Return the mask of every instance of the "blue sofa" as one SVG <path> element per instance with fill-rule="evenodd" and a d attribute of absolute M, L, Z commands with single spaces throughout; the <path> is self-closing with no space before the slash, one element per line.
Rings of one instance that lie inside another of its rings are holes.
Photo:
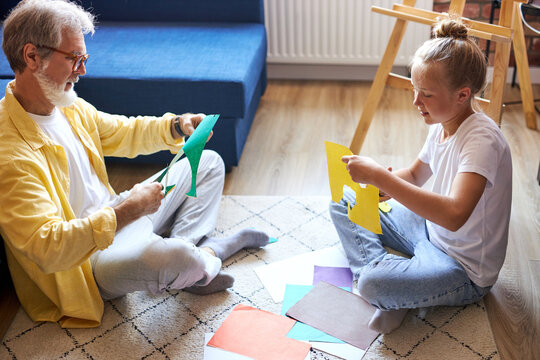
<path fill-rule="evenodd" d="M 266 88 L 266 57 L 267 49 L 263 0 L 78 0 L 85 9 L 91 8 L 98 20 L 96 33 L 86 38 L 87 52 L 91 55 L 87 64 L 87 73 L 75 87 L 78 94 L 102 111 L 128 115 L 160 115 L 166 112 L 182 113 L 186 112 L 220 114 L 220 118 L 214 129 L 214 136 L 206 146 L 220 153 L 229 169 L 238 163 L 260 99 Z M 167 151 L 152 155 L 136 157 L 135 161 L 167 164 L 172 156 Z M 2 52 L 0 59 L 0 78 L 11 78 L 13 74 Z M 0 6 L 0 14 L 4 17 L 17 1 L 13 0 L 3 0 Z"/>

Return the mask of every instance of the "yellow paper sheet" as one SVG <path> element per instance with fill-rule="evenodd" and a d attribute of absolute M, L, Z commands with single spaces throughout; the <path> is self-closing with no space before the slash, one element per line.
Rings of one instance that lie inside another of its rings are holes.
<path fill-rule="evenodd" d="M 392 208 L 390 204 L 387 203 L 389 202 L 384 201 L 379 203 L 379 209 L 384 212 L 386 213 L 390 211 Z"/>
<path fill-rule="evenodd" d="M 346 167 L 346 164 L 341 161 L 341 158 L 346 155 L 354 155 L 347 147 L 330 142 L 325 141 L 330 185 L 332 200 L 337 203 L 343 198 L 343 186 L 346 185 L 352 189 L 356 194 L 356 204 L 352 209 L 348 203 L 348 216 L 351 221 L 374 233 L 378 234 L 382 233 L 378 208 L 379 190 L 370 184 L 363 188 L 357 183 L 353 181 Z"/>

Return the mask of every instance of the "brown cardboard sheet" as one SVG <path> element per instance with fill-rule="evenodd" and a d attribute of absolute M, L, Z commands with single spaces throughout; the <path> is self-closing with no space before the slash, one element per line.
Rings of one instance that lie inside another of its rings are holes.
<path fill-rule="evenodd" d="M 361 349 L 366 350 L 373 341 L 378 335 L 378 333 L 368 328 L 368 323 L 376 309 L 359 296 L 335 286 L 324 282 L 319 282 L 310 292 L 288 310 L 286 315 L 311 326 Z"/>

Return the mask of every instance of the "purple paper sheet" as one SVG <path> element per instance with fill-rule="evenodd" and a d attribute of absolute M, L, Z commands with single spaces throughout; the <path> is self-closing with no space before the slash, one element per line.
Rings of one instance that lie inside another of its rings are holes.
<path fill-rule="evenodd" d="M 314 265 L 314 273 L 313 286 L 322 281 L 340 287 L 347 287 L 352 289 L 353 275 L 350 268 L 344 267 L 334 267 L 320 266 Z"/>

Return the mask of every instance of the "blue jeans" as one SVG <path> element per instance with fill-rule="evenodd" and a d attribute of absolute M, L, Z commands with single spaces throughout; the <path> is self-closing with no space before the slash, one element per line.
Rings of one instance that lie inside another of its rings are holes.
<path fill-rule="evenodd" d="M 472 282 L 462 266 L 455 260 L 430 242 L 425 220 L 394 200 L 388 201 L 393 208 L 387 213 L 380 211 L 382 234 L 375 234 L 350 221 L 347 215 L 347 201 L 355 205 L 355 193 L 345 186 L 343 199 L 338 203 L 330 202 L 330 214 L 348 259 L 352 271 L 358 282 L 358 289 L 362 297 L 371 304 L 382 310 L 390 310 L 404 308 L 415 308 L 441 305 L 458 306 L 476 302 L 488 293 L 491 287 L 480 287 Z M 389 254 L 384 246 L 394 249 L 411 257 L 410 258 Z"/>

